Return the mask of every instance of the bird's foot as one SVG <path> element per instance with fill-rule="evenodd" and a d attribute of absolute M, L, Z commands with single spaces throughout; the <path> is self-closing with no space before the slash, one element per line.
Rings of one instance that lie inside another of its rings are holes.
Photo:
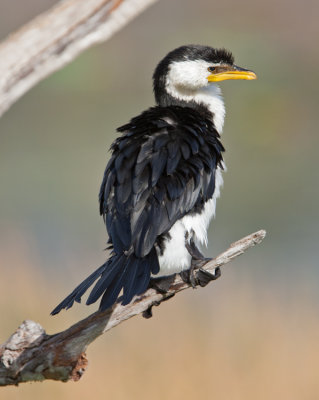
<path fill-rule="evenodd" d="M 186 283 L 189 284 L 195 289 L 197 285 L 196 278 L 194 271 L 193 262 L 192 265 L 190 269 L 180 272 L 181 279 Z"/>
<path fill-rule="evenodd" d="M 167 292 L 166 291 L 165 296 L 161 301 L 156 301 L 151 304 L 142 314 L 143 317 L 147 319 L 151 318 L 153 315 L 152 310 L 153 306 L 158 306 L 162 303 L 161 302 L 165 301 L 169 299 L 175 295 L 175 293 L 173 292 L 169 293 Z M 175 274 L 174 277 L 175 279 Z"/>
<path fill-rule="evenodd" d="M 176 294 L 174 293 L 169 293 L 169 290 L 171 286 L 175 279 L 175 274 L 173 274 L 173 275 L 165 277 L 157 278 L 152 278 L 150 282 L 149 287 L 154 289 L 159 293 L 165 296 L 164 297 L 161 301 L 156 301 L 143 312 L 142 315 L 144 318 L 148 319 L 152 317 L 152 310 L 153 306 L 157 306 L 163 301 L 167 300 Z"/>
<path fill-rule="evenodd" d="M 215 269 L 214 274 L 205 270 L 201 268 L 198 270 L 197 275 L 198 284 L 202 287 L 205 287 L 210 281 L 218 279 L 221 275 L 221 271 L 219 267 L 218 267 L 216 268 Z"/>
<path fill-rule="evenodd" d="M 157 306 L 161 303 L 160 302 L 156 302 L 150 306 L 144 311 L 143 312 L 142 314 L 143 318 L 148 319 L 152 317 L 153 315 L 153 314 L 152 310 L 153 306 Z"/>
<path fill-rule="evenodd" d="M 191 269 L 183 271 L 179 274 L 184 282 L 190 284 L 194 289 L 198 285 L 202 287 L 206 286 L 210 281 L 218 279 L 221 275 L 220 267 L 216 268 L 214 274 L 205 270 L 202 268 L 207 262 L 212 259 L 206 258 L 201 259 L 192 259 Z"/>
<path fill-rule="evenodd" d="M 175 279 L 176 274 L 171 275 L 166 277 L 157 278 L 153 278 L 151 279 L 149 287 L 153 288 L 154 289 L 158 292 L 162 294 L 167 294 L 171 286 Z"/>

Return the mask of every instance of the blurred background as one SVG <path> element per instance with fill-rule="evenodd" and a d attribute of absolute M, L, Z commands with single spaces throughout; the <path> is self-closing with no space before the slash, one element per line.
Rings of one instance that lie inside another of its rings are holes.
<path fill-rule="evenodd" d="M 77 306 L 54 317 L 48 316 L 53 307 L 94 269 L 104 262 L 106 255 L 103 251 L 107 238 L 103 222 L 98 213 L 97 195 L 105 166 L 109 157 L 108 148 L 116 136 L 115 129 L 144 109 L 154 104 L 151 83 L 153 68 L 167 52 L 180 45 L 194 43 L 225 47 L 233 51 L 237 65 L 255 70 L 259 79 L 252 82 L 239 81 L 222 83 L 227 112 L 223 138 L 227 170 L 221 198 L 217 206 L 217 216 L 211 225 L 207 255 L 213 256 L 226 249 L 231 242 L 262 228 L 268 231 L 264 242 L 224 268 L 220 279 L 203 290 L 187 291 L 154 311 L 151 321 L 137 317 L 123 324 L 97 340 L 88 348 L 89 368 L 79 383 L 44 382 L 0 389 L 0 399 L 62 399 L 92 397 L 96 399 L 211 399 L 229 400 L 298 399 L 319 399 L 318 238 L 319 197 L 318 178 L 318 81 L 319 54 L 317 50 L 319 2 L 315 0 L 223 1 L 162 0 L 141 15 L 106 43 L 90 50 L 33 89 L 8 111 L 0 121 L 0 343 L 26 318 L 42 323 L 49 333 L 55 333 L 94 311 L 96 307 Z M 0 39 L 4 38 L 31 18 L 54 4 L 54 0 L 0 0 Z"/>

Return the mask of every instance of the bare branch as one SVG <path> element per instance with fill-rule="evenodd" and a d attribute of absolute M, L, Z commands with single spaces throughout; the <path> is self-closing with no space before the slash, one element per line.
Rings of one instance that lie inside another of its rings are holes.
<path fill-rule="evenodd" d="M 40 81 L 70 62 L 86 49 L 108 39 L 147 7 L 158 0 L 62 0 L 54 7 L 36 18 L 0 44 L 0 117 L 18 99 Z"/>
<path fill-rule="evenodd" d="M 17 385 L 22 382 L 50 379 L 64 381 L 71 380 L 78 381 L 87 368 L 87 361 L 85 353 L 87 346 L 99 336 L 126 320 L 136 315 L 146 312 L 147 317 L 151 315 L 149 311 L 152 306 L 157 306 L 162 302 L 169 299 L 179 292 L 191 286 L 184 282 L 178 274 L 172 279 L 166 278 L 162 279 L 170 283 L 167 293 L 160 293 L 151 287 L 143 295 L 134 298 L 132 302 L 126 306 L 118 304 L 102 313 L 98 312 L 93 314 L 64 331 L 54 335 L 47 335 L 40 325 L 32 321 L 24 321 L 14 334 L 0 348 L 0 386 L 11 385 Z M 234 243 L 224 252 L 214 259 L 207 262 L 202 268 L 213 273 L 216 267 L 220 267 L 242 254 L 249 248 L 262 242 L 266 234 L 263 229 Z"/>

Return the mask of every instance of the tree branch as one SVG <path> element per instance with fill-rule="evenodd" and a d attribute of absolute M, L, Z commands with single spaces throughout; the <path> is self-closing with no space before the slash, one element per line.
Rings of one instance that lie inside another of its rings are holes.
<path fill-rule="evenodd" d="M 25 93 L 40 81 L 70 62 L 86 49 L 108 39 L 147 7 L 158 0 L 62 0 L 58 4 L 23 27 L 0 44 L 0 116 Z"/>
<path fill-rule="evenodd" d="M 86 347 L 99 336 L 126 320 L 141 313 L 146 313 L 146 317 L 150 315 L 151 306 L 158 306 L 162 302 L 169 299 L 179 292 L 191 286 L 184 282 L 178 274 L 172 279 L 163 277 L 163 281 L 170 283 L 168 291 L 161 294 L 151 287 L 142 295 L 134 298 L 132 302 L 126 306 L 115 304 L 113 308 L 101 313 L 97 312 L 93 314 L 62 332 L 52 335 L 47 335 L 44 330 L 39 324 L 32 321 L 24 321 L 13 335 L 0 348 L 0 386 L 17 385 L 22 382 L 33 381 L 41 381 L 47 379 L 66 381 L 70 380 L 77 381 L 83 374 L 87 366 L 87 361 L 85 353 Z M 213 274 L 215 268 L 220 267 L 242 254 L 249 248 L 262 242 L 266 234 L 263 229 L 234 243 L 224 252 L 214 259 L 207 262 L 202 268 Z"/>

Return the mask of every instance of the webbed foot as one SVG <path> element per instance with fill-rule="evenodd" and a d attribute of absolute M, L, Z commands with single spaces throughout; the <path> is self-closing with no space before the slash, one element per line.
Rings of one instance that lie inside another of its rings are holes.
<path fill-rule="evenodd" d="M 205 270 L 201 268 L 197 271 L 197 276 L 196 276 L 198 283 L 201 287 L 205 287 L 210 281 L 218 279 L 221 275 L 221 271 L 219 267 L 217 267 L 214 272 L 214 274 Z"/>
<path fill-rule="evenodd" d="M 184 282 L 190 284 L 194 289 L 198 284 L 202 287 L 206 286 L 210 281 L 218 279 L 222 275 L 219 267 L 215 269 L 215 273 L 213 274 L 201 268 L 208 262 L 212 259 L 207 258 L 202 259 L 192 259 L 191 269 L 183 271 L 179 274 Z"/>

